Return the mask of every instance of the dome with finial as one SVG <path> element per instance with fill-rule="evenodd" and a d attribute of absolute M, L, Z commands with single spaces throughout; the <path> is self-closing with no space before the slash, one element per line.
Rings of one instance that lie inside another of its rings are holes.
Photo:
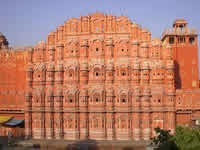
<path fill-rule="evenodd" d="M 5 36 L 0 32 L 0 49 L 8 49 L 8 42 Z"/>

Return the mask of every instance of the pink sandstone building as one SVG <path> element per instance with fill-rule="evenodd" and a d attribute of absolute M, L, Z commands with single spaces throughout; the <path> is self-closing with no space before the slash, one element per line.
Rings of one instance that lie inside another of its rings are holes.
<path fill-rule="evenodd" d="M 184 124 L 191 125 L 200 123 L 200 97 L 198 61 L 197 31 L 187 27 L 187 22 L 182 19 L 178 19 L 173 23 L 173 27 L 165 30 L 162 35 L 161 39 L 157 38 L 151 38 L 151 34 L 148 30 L 133 22 L 128 18 L 124 16 L 117 17 L 96 12 L 91 15 L 74 18 L 69 19 L 62 25 L 48 35 L 46 42 L 40 42 L 33 48 L 26 49 L 21 51 L 13 51 L 9 50 L 4 46 L 0 52 L 0 66 L 1 72 L 0 79 L 2 84 L 0 84 L 0 104 L 1 115 L 7 115 L 10 113 L 16 117 L 25 119 L 25 135 L 37 139 L 54 139 L 77 140 L 87 139 L 102 140 L 148 140 L 155 135 L 154 128 L 159 127 L 169 130 L 174 133 L 176 125 Z M 9 102 L 2 101 L 3 99 Z"/>

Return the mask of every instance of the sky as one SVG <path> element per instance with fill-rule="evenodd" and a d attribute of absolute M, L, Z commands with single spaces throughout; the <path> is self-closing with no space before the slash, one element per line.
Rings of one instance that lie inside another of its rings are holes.
<path fill-rule="evenodd" d="M 189 27 L 196 27 L 200 32 L 200 10 L 199 8 L 200 4 L 200 0 L 0 0 L 0 30 L 7 38 L 11 46 L 22 46 L 35 45 L 38 41 L 42 40 L 46 40 L 48 33 L 54 31 L 59 25 L 64 24 L 65 21 L 72 17 L 77 17 L 87 15 L 97 11 L 99 12 L 108 13 L 118 16 L 122 15 L 127 16 L 133 21 L 135 21 L 143 27 L 146 27 L 151 33 L 153 37 L 161 37 L 162 33 L 166 27 L 171 27 L 174 20 L 178 18 L 182 18 L 187 20 Z"/>

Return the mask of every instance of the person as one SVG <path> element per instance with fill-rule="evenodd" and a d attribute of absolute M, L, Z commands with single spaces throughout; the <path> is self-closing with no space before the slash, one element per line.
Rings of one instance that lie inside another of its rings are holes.
<path fill-rule="evenodd" d="M 10 131 L 8 131 L 8 146 L 11 145 L 12 132 Z"/>

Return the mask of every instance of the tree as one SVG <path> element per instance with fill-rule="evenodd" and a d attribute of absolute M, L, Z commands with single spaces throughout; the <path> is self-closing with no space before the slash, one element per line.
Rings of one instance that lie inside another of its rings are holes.
<path fill-rule="evenodd" d="M 156 148 L 154 149 L 157 150 L 178 150 L 178 149 L 176 145 L 173 140 L 173 136 L 171 135 L 170 134 L 170 130 L 165 130 L 161 129 L 158 127 L 159 128 L 155 128 L 155 133 L 156 131 L 157 136 L 153 138 L 152 143 Z"/>
<path fill-rule="evenodd" d="M 200 129 L 198 128 L 194 128 L 184 127 L 178 126 L 176 129 L 176 133 L 174 137 L 172 139 L 180 150 L 199 150 L 200 148 Z"/>

